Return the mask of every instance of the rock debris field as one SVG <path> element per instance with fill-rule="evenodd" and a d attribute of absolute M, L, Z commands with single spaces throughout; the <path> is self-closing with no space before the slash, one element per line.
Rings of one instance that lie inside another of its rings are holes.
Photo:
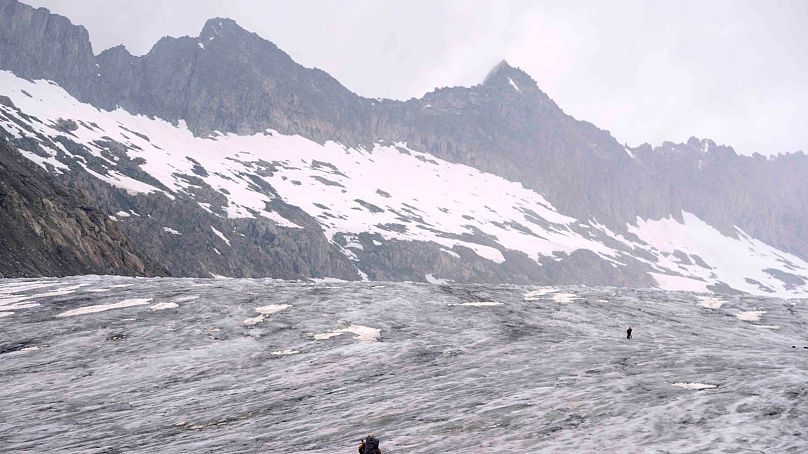
<path fill-rule="evenodd" d="M 431 452 L 485 452 L 505 448 L 510 452 L 808 452 L 808 314 L 805 301 L 610 288 L 437 285 L 404 283 L 292 282 L 265 280 L 141 279 L 91 276 L 59 279 L 0 280 L 0 450 L 12 452 L 283 452 L 354 453 L 360 437 L 372 432 L 381 438 L 385 454 Z M 633 327 L 633 340 L 624 338 L 627 326 Z"/>

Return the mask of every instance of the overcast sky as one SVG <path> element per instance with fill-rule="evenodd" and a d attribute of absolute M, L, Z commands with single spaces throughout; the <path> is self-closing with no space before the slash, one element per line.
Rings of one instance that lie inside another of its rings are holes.
<path fill-rule="evenodd" d="M 619 141 L 633 145 L 686 140 L 689 136 L 706 137 L 735 147 L 738 152 L 768 154 L 801 150 L 808 152 L 808 1 L 678 0 L 553 1 L 411 0 L 392 1 L 372 0 L 162 0 L 22 0 L 66 16 L 89 30 L 95 53 L 122 42 L 134 54 L 144 54 L 161 36 L 197 35 L 208 17 L 229 17 L 276 44 L 304 66 L 322 68 L 361 96 L 403 99 L 420 96 L 438 86 L 471 85 L 481 82 L 488 70 L 503 58 L 526 71 L 568 113 L 610 131 Z"/>

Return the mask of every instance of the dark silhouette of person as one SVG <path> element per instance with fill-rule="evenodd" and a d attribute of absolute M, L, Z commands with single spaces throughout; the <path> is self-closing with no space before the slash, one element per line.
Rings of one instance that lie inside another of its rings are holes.
<path fill-rule="evenodd" d="M 632 328 L 630 327 L 629 326 L 626 332 L 627 334 L 627 339 L 632 339 Z"/>
<path fill-rule="evenodd" d="M 380 441 L 371 434 L 366 438 L 362 440 L 358 450 L 360 454 L 382 454 L 382 450 L 379 446 Z"/>

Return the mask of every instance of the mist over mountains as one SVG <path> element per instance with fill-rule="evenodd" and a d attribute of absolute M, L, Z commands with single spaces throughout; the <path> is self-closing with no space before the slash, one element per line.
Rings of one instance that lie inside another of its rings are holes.
<path fill-rule="evenodd" d="M 399 101 L 362 98 L 323 71 L 302 67 L 278 47 L 228 19 L 210 19 L 197 37 L 163 38 L 145 56 L 132 56 L 121 46 L 94 53 L 86 30 L 63 17 L 10 0 L 0 0 L 0 134 L 26 157 L 44 168 L 58 184 L 85 195 L 118 226 L 138 255 L 175 276 L 304 277 L 388 280 L 580 284 L 746 292 L 785 296 L 803 295 L 808 277 L 808 193 L 804 183 L 808 159 L 802 152 L 771 157 L 738 155 L 732 148 L 694 137 L 684 144 L 626 147 L 595 125 L 567 116 L 525 72 L 502 61 L 479 86 L 439 88 L 421 98 Z M 7 275 L 84 273 L 83 269 L 60 265 L 45 270 L 5 269 Z"/>

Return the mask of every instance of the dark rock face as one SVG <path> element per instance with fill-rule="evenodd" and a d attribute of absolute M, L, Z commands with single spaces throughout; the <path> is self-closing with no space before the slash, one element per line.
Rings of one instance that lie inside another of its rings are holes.
<path fill-rule="evenodd" d="M 83 27 L 74 25 L 65 17 L 52 14 L 45 8 L 36 9 L 13 0 L 0 0 L 0 68 L 12 71 L 21 77 L 46 79 L 56 81 L 69 91 L 77 93 L 89 93 L 96 84 L 95 59 L 87 30 Z"/>
<path fill-rule="evenodd" d="M 210 19 L 198 38 L 163 38 L 144 57 L 134 57 L 121 47 L 109 49 L 98 56 L 100 90 L 93 94 L 87 93 L 85 98 L 107 108 L 119 105 L 131 112 L 153 115 L 172 121 L 185 120 L 194 133 L 204 135 L 217 131 L 247 134 L 271 128 L 286 133 L 300 134 L 320 141 L 329 140 L 345 141 L 351 137 L 346 132 L 367 127 L 368 103 L 352 93 L 323 71 L 301 67 L 273 44 L 243 29 L 230 19 Z"/>
<path fill-rule="evenodd" d="M 115 223 L 100 210 L 92 206 L 86 197 L 69 191 L 54 182 L 48 173 L 13 149 L 4 141 L 0 141 L 0 237 L 0 276 L 7 277 L 46 276 L 60 276 L 80 274 L 114 274 L 138 276 L 167 276 L 167 271 L 136 250 Z"/>
<path fill-rule="evenodd" d="M 690 139 L 686 144 L 666 143 L 652 150 L 650 146 L 640 147 L 635 153 L 643 169 L 647 172 L 660 190 L 669 196 L 655 202 L 661 206 L 668 206 L 671 213 L 684 209 L 695 214 L 727 235 L 734 236 L 738 234 L 734 226 L 741 228 L 746 234 L 803 258 L 808 257 L 808 188 L 804 183 L 808 170 L 808 156 L 801 152 L 774 156 L 767 158 L 760 155 L 740 156 L 730 147 L 719 146 L 709 140 Z"/>

